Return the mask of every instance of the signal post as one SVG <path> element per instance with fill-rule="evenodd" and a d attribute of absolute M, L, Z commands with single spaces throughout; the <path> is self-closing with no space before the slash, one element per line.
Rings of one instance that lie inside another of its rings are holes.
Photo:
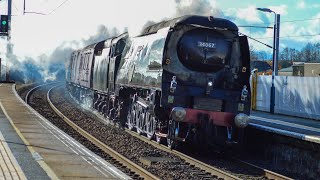
<path fill-rule="evenodd" d="M 12 0 L 8 0 L 8 14 L 6 15 L 1 15 L 0 18 L 0 36 L 7 36 L 8 43 L 7 44 L 7 48 L 6 65 L 6 80 L 8 83 L 10 79 L 9 77 L 10 71 L 9 60 L 12 53 L 11 37 L 10 33 L 11 25 L 11 14 L 12 4 Z M 0 81 L 1 79 L 1 74 L 0 75 Z M 1 62 L 0 64 L 0 69 L 1 67 Z M 1 72 L 1 68 L 0 71 Z"/>

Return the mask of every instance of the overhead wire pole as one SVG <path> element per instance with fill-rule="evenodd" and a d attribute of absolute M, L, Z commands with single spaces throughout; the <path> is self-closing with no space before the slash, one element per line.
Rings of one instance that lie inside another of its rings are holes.
<path fill-rule="evenodd" d="M 64 1 L 58 6 L 50 12 L 46 14 L 46 13 L 37 12 L 27 11 L 29 12 L 25 11 L 26 7 L 26 1 L 24 0 L 23 3 L 23 15 L 29 13 L 27 14 L 32 14 L 45 15 L 49 15 L 56 11 L 58 9 L 70 0 L 66 0 Z"/>
<path fill-rule="evenodd" d="M 44 15 L 48 15 L 40 12 L 27 12 L 25 11 L 26 7 L 26 1 L 24 0 L 23 3 L 23 15 L 27 14 L 25 13 L 32 14 Z"/>
<path fill-rule="evenodd" d="M 7 46 L 7 50 L 6 67 L 6 81 L 10 81 L 10 69 L 9 60 L 12 56 L 12 52 L 11 35 L 11 25 L 12 7 L 12 0 L 8 0 L 8 24 L 7 41 L 8 41 Z M 23 2 L 23 14 L 28 13 L 30 13 L 42 15 L 47 15 L 47 14 L 35 12 L 25 12 L 26 4 L 25 0 Z M 65 0 L 56 8 L 49 13 L 50 14 L 57 10 L 59 8 L 67 2 L 70 0 Z M 2 74 L 0 73 L 0 82 L 1 80 L 1 75 Z M 0 67 L 1 68 L 1 65 L 0 63 Z M 1 69 L 0 70 L 0 71 L 1 72 Z"/>
<path fill-rule="evenodd" d="M 8 0 L 8 27 L 7 42 L 8 40 L 7 46 L 7 50 L 6 67 L 6 80 L 7 82 L 10 81 L 10 70 L 9 59 L 10 59 L 12 55 L 12 51 L 11 36 L 11 16 L 12 12 L 11 14 L 12 8 L 12 0 Z"/>

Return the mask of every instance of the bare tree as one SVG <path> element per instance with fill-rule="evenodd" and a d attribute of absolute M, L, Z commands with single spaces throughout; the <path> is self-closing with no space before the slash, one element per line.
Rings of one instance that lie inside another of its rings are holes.
<path fill-rule="evenodd" d="M 249 48 L 250 54 L 250 59 L 251 61 L 255 61 L 258 60 L 258 53 L 257 53 L 252 45 L 251 44 Z"/>

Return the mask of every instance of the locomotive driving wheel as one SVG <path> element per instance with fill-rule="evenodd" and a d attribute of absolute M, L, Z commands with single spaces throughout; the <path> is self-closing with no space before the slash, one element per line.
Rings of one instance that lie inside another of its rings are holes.
<path fill-rule="evenodd" d="M 140 106 L 139 106 L 137 111 L 135 112 L 138 114 L 136 126 L 136 131 L 139 135 L 143 133 L 144 121 L 145 115 L 142 107 Z"/>
<path fill-rule="evenodd" d="M 159 135 L 159 133 L 161 133 L 162 126 L 160 121 L 159 123 L 155 124 L 156 129 L 155 132 L 155 138 L 157 143 L 160 144 L 161 144 L 164 138 Z"/>
<path fill-rule="evenodd" d="M 171 149 L 173 149 L 175 147 L 176 143 L 175 137 L 176 125 L 175 121 L 171 120 L 169 120 L 168 129 L 167 142 L 167 146 Z"/>
<path fill-rule="evenodd" d="M 146 120 L 147 118 L 146 125 L 146 134 L 149 140 L 150 138 L 150 140 L 153 139 L 155 133 L 155 129 L 156 121 L 155 117 L 148 112 L 147 111 L 147 115 Z"/>
<path fill-rule="evenodd" d="M 136 110 L 135 112 L 136 106 L 136 104 L 134 103 L 132 103 L 129 111 L 127 117 L 127 121 L 128 129 L 132 130 L 135 126 Z"/>
<path fill-rule="evenodd" d="M 108 118 L 110 121 L 113 121 L 115 117 L 115 101 L 114 103 L 115 99 L 112 97 L 110 97 L 109 102 Z M 99 110 L 98 106 L 97 107 Z"/>
<path fill-rule="evenodd" d="M 162 141 L 162 137 L 158 135 L 154 136 L 156 137 L 156 142 L 160 144 Z"/>

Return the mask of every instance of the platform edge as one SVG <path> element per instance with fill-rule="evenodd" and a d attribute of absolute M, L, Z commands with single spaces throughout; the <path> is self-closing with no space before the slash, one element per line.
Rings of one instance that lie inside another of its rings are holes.
<path fill-rule="evenodd" d="M 16 132 L 23 142 L 27 147 L 31 154 L 35 153 L 36 152 L 33 147 L 31 147 L 29 142 L 27 141 L 18 128 L 17 128 L 12 120 L 4 108 L 1 102 L 0 103 L 0 107 L 2 110 L 4 114 Z M 50 178 L 56 180 L 54 179 L 59 179 L 57 175 L 54 172 L 43 160 L 39 160 L 37 161 L 36 161 L 40 166 L 47 174 Z M 24 105 L 28 106 L 28 105 L 24 103 L 24 102 L 21 98 L 17 93 L 15 88 L 15 84 L 13 84 L 12 87 L 13 92 L 15 95 Z"/>

